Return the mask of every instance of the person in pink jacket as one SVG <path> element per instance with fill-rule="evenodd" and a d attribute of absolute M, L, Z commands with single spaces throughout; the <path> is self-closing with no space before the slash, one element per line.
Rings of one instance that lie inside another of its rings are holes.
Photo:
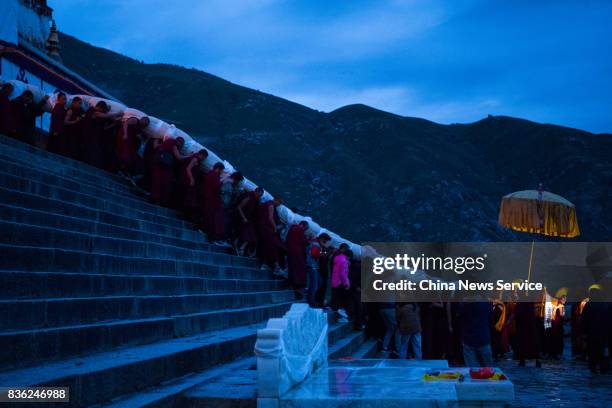
<path fill-rule="evenodd" d="M 331 305 L 332 309 L 340 314 L 343 319 L 347 319 L 348 316 L 345 309 L 347 302 L 347 298 L 350 287 L 349 274 L 350 260 L 347 247 L 342 245 L 333 259 L 333 265 L 331 281 L 332 293 Z"/>

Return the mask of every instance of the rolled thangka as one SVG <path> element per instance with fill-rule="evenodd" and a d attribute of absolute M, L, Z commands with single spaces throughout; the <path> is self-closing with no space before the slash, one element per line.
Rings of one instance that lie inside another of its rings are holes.
<path fill-rule="evenodd" d="M 222 162 L 225 167 L 225 177 L 236 171 L 230 162 L 222 159 L 209 149 L 203 146 L 183 131 L 162 120 L 135 109 L 130 108 L 116 101 L 88 95 L 67 95 L 67 107 L 71 104 L 73 98 L 79 96 L 83 101 L 83 109 L 86 110 L 90 107 L 94 106 L 100 101 L 106 102 L 110 107 L 110 112 L 123 112 L 123 121 L 133 117 L 141 118 L 147 115 L 151 123 L 143 130 L 148 136 L 162 139 L 183 137 L 185 144 L 181 150 L 183 154 L 193 154 L 204 148 L 208 151 L 208 156 L 202 165 L 206 169 L 210 169 L 218 162 Z M 360 245 L 353 243 L 322 227 L 309 217 L 294 213 L 288 207 L 281 205 L 277 209 L 281 222 L 287 225 L 292 225 L 306 220 L 309 224 L 309 234 L 317 236 L 324 232 L 330 235 L 332 245 L 336 247 L 343 243 L 347 244 L 356 258 L 361 258 L 362 250 Z M 40 102 L 46 94 L 42 89 L 16 80 L 10 80 L 14 87 L 10 100 L 14 99 L 20 95 L 26 90 L 32 91 L 35 102 Z M 258 185 L 244 177 L 242 184 L 245 190 L 250 191 L 256 189 Z M 58 94 L 50 94 L 45 110 L 50 112 L 53 108 Z M 265 190 L 262 199 L 263 203 L 274 197 Z"/>
<path fill-rule="evenodd" d="M 149 137 L 157 138 L 162 140 L 168 137 L 173 137 L 175 127 L 169 124 L 164 121 L 153 116 L 150 116 L 145 113 L 135 109 L 128 108 L 123 112 L 123 116 L 122 120 L 125 121 L 133 117 L 140 119 L 144 117 L 149 117 L 149 125 L 144 129 L 144 133 Z"/>
<path fill-rule="evenodd" d="M 41 89 L 33 85 L 28 84 L 21 81 L 15 80 L 8 80 L 6 81 L 2 81 L 2 83 L 9 83 L 13 85 L 13 91 L 9 96 L 9 100 L 13 100 L 20 96 L 24 92 L 27 90 L 32 91 L 34 103 L 40 103 L 47 94 Z M 43 108 L 46 112 L 50 112 L 53 107 L 48 100 Z"/>
<path fill-rule="evenodd" d="M 83 110 L 86 111 L 91 107 L 95 107 L 98 103 L 102 101 L 106 103 L 110 108 L 110 113 L 119 113 L 123 112 L 128 109 L 126 106 L 118 102 L 107 99 L 92 96 L 88 95 L 71 95 L 67 97 L 69 105 L 74 97 L 80 97 L 83 102 Z"/>

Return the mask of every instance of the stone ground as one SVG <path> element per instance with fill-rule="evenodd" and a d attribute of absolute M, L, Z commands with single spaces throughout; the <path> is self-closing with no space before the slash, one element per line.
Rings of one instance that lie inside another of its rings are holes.
<path fill-rule="evenodd" d="M 612 407 L 612 374 L 602 375 L 595 375 L 590 372 L 585 361 L 574 359 L 571 354 L 571 347 L 568 339 L 566 339 L 565 352 L 561 360 L 543 360 L 541 369 L 534 368 L 534 361 L 528 362 L 527 367 L 519 367 L 518 362 L 510 359 L 500 361 L 494 365 L 501 368 L 515 385 L 515 401 L 511 406 L 517 408 L 526 408 L 581 407 L 608 408 Z M 384 355 L 377 353 L 376 358 L 384 358 Z"/>
<path fill-rule="evenodd" d="M 512 360 L 505 360 L 495 364 L 504 371 L 515 385 L 515 401 L 512 407 L 612 407 L 612 374 L 602 375 L 595 375 L 590 372 L 585 361 L 574 359 L 571 355 L 570 342 L 566 340 L 565 353 L 561 360 L 543 360 L 541 369 L 534 368 L 534 362 L 529 362 L 526 367 L 518 367 L 517 362 Z"/>

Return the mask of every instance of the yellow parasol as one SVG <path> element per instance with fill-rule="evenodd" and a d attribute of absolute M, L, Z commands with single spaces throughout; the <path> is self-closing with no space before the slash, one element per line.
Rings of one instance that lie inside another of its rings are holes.
<path fill-rule="evenodd" d="M 499 216 L 499 223 L 503 226 L 518 231 L 565 238 L 573 238 L 580 235 L 580 231 L 577 220 L 575 205 L 563 197 L 543 190 L 541 183 L 538 190 L 527 190 L 515 192 L 507 195 L 502 198 Z M 529 264 L 528 279 L 530 279 L 534 246 L 535 242 L 532 242 Z"/>

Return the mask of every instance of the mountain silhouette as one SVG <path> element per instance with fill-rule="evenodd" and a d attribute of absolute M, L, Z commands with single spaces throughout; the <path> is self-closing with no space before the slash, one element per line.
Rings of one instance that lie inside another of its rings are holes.
<path fill-rule="evenodd" d="M 327 114 L 269 94 L 238 85 L 202 71 L 166 64 L 147 64 L 62 34 L 60 38 L 64 64 L 109 92 L 128 105 L 173 122 L 238 168 L 251 179 L 273 193 L 280 193 L 288 206 L 310 216 L 330 229 L 356 242 L 379 241 L 478 241 L 529 240 L 539 238 L 506 230 L 497 225 L 500 197 L 513 191 L 536 188 L 540 182 L 548 189 L 575 203 L 583 241 L 608 241 L 612 235 L 612 213 L 608 210 L 612 197 L 612 135 L 591 133 L 566 127 L 539 123 L 505 116 L 490 116 L 474 123 L 445 125 L 418 118 L 400 116 L 360 104 L 348 105 Z"/>

